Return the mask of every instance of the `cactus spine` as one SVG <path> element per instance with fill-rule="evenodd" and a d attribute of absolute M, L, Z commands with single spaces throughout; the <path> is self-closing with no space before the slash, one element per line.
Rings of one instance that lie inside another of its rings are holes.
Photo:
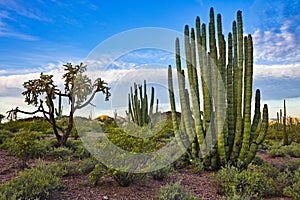
<path fill-rule="evenodd" d="M 197 155 L 194 150 L 199 148 L 199 154 L 203 159 L 205 167 L 218 168 L 229 162 L 234 163 L 238 162 L 244 165 L 248 165 L 252 160 L 256 153 L 258 145 L 263 142 L 268 126 L 268 107 L 264 104 L 263 117 L 260 127 L 260 131 L 256 131 L 261 120 L 260 103 L 260 91 L 256 89 L 255 102 L 255 114 L 251 122 L 251 107 L 253 79 L 253 45 L 252 36 L 249 35 L 243 38 L 242 18 L 241 11 L 237 11 L 237 23 L 233 21 L 233 32 L 228 34 L 228 44 L 226 49 L 226 43 L 222 30 L 221 15 L 217 14 L 217 34 L 215 30 L 214 12 L 212 7 L 210 11 L 209 34 L 209 53 L 206 47 L 206 28 L 205 24 L 200 25 L 200 18 L 196 17 L 196 36 L 193 28 L 189 32 L 189 28 L 186 24 L 184 38 L 187 72 L 187 77 L 190 85 L 189 92 L 185 87 L 185 77 L 181 65 L 179 38 L 176 39 L 176 58 L 177 76 L 179 87 L 181 109 L 183 118 L 182 124 L 183 129 L 179 130 L 178 122 L 175 116 L 175 106 L 171 106 L 173 123 L 177 133 L 181 131 L 186 133 L 190 140 L 194 134 L 199 147 L 195 149 L 195 141 L 192 146 L 192 155 Z M 203 113 L 200 109 L 199 86 L 198 87 L 197 65 L 200 67 L 203 99 Z M 168 79 L 171 105 L 175 105 L 174 101 L 172 75 L 171 72 L 171 67 L 169 66 Z M 197 53 L 198 63 L 196 60 Z M 190 103 L 189 99 L 191 99 L 191 108 Z"/>

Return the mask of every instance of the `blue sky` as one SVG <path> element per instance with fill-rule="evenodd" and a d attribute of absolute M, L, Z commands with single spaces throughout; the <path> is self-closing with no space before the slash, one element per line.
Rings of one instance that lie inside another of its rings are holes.
<path fill-rule="evenodd" d="M 263 103 L 268 103 L 270 110 L 270 116 L 275 117 L 277 112 L 283 105 L 283 98 L 287 99 L 288 114 L 294 116 L 300 116 L 300 15 L 299 11 L 300 3 L 296 0 L 267 0 L 229 1 L 188 0 L 184 1 L 180 0 L 126 1 L 107 0 L 97 1 L 87 0 L 69 1 L 50 0 L 46 1 L 38 0 L 25 1 L 19 0 L 0 0 L 0 113 L 4 113 L 17 105 L 25 109 L 33 109 L 24 104 L 22 94 L 22 83 L 27 80 L 38 77 L 39 72 L 49 72 L 57 75 L 56 79 L 59 83 L 62 71 L 61 65 L 68 62 L 77 63 L 83 61 L 95 52 L 97 46 L 117 34 L 137 28 L 150 27 L 162 28 L 182 33 L 185 23 L 194 26 L 196 16 L 200 16 L 202 22 L 208 23 L 209 9 L 212 5 L 217 13 L 221 13 L 224 27 L 223 32 L 227 34 L 231 29 L 232 21 L 236 19 L 236 10 L 242 10 L 244 23 L 244 33 L 249 33 L 253 35 L 255 52 L 254 78 L 254 88 L 261 88 Z M 120 68 L 119 75 L 112 74 L 107 79 L 112 86 L 122 85 L 115 80 L 125 76 L 120 74 L 124 68 L 148 67 L 145 63 L 149 62 L 153 68 L 163 68 L 169 64 L 173 64 L 174 58 L 167 52 L 163 53 L 153 52 L 150 48 L 142 51 L 137 51 L 119 58 L 116 62 Z M 109 104 L 113 108 L 115 100 L 121 98 L 114 97 Z M 157 93 L 163 94 L 159 88 Z M 169 38 L 172 42 L 175 38 Z M 152 79 L 148 72 L 148 78 Z M 115 104 L 121 106 L 120 102 Z M 104 58 L 102 63 L 106 63 Z M 131 82 L 136 81 L 131 78 Z"/>

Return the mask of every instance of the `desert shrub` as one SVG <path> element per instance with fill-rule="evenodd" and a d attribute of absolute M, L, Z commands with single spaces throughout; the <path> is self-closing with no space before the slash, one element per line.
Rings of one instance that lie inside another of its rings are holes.
<path fill-rule="evenodd" d="M 187 188 L 186 188 L 181 185 L 181 181 L 177 181 L 177 182 L 170 184 L 165 185 L 160 188 L 158 195 L 158 200 L 195 200 L 200 199 L 187 191 Z"/>
<path fill-rule="evenodd" d="M 28 200 L 35 199 L 50 199 L 53 194 L 62 187 L 62 182 L 59 176 L 52 175 L 56 169 L 49 170 L 44 164 L 39 164 L 37 167 L 23 171 L 20 172 L 19 176 L 5 183 L 0 185 L 0 199 L 30 199 Z"/>
<path fill-rule="evenodd" d="M 135 181 L 138 177 L 138 175 L 130 172 L 125 172 L 117 169 L 109 168 L 108 169 L 108 175 L 111 175 L 118 184 L 123 187 L 127 187 Z"/>
<path fill-rule="evenodd" d="M 285 188 L 284 189 L 283 193 L 284 195 L 292 198 L 296 200 L 299 199 L 300 199 L 300 181 L 299 181 L 295 183 L 290 186 L 289 186 Z"/>
<path fill-rule="evenodd" d="M 203 163 L 200 158 L 195 158 L 190 160 L 192 171 L 193 173 L 197 174 L 201 174 L 203 172 L 204 168 Z"/>
<path fill-rule="evenodd" d="M 263 165 L 265 164 L 265 161 L 261 158 L 257 156 L 255 156 L 251 163 L 251 164 L 256 165 L 260 165 L 258 166 Z"/>
<path fill-rule="evenodd" d="M 22 130 L 27 130 L 39 132 L 46 133 L 49 128 L 51 128 L 51 124 L 44 119 L 40 117 L 30 117 L 32 118 L 28 118 L 14 121 L 10 121 L 3 124 L 3 128 L 10 131 L 10 132 L 14 133 L 18 132 Z"/>
<path fill-rule="evenodd" d="M 274 158 L 275 157 L 288 157 L 288 154 L 286 150 L 282 148 L 277 148 L 275 149 L 276 148 L 269 150 L 268 153 L 270 156 Z"/>
<path fill-rule="evenodd" d="M 274 145 L 269 147 L 269 149 L 268 154 L 273 157 L 289 157 L 287 156 L 299 158 L 300 156 L 300 144 L 298 143 L 291 143 L 291 144 L 286 146 L 278 145 Z"/>
<path fill-rule="evenodd" d="M 290 185 L 288 185 L 284 188 L 283 193 L 286 196 L 290 197 L 294 199 L 300 199 L 300 168 L 298 168 L 294 173 L 291 178 L 290 183 L 289 181 Z"/>
<path fill-rule="evenodd" d="M 8 144 L 10 144 L 10 140 L 13 138 L 13 134 L 9 131 L 4 129 L 1 130 L 0 128 L 0 149 L 8 149 L 10 145 Z"/>
<path fill-rule="evenodd" d="M 92 184 L 92 185 L 97 186 L 100 178 L 105 174 L 105 173 L 102 167 L 99 166 L 99 164 L 96 164 L 94 168 L 89 174 L 89 179 Z"/>
<path fill-rule="evenodd" d="M 287 169 L 291 171 L 293 171 L 297 170 L 300 166 L 300 159 L 296 159 L 298 160 L 289 160 L 285 162 L 276 163 L 275 165 L 277 169 L 279 169 L 281 172 Z"/>
<path fill-rule="evenodd" d="M 214 180 L 219 183 L 221 187 L 220 189 L 220 193 L 229 197 L 237 196 L 240 197 L 246 197 L 257 198 L 259 199 L 266 196 L 273 196 L 276 192 L 275 187 L 272 178 L 267 177 L 258 166 L 252 165 L 248 165 L 248 169 L 240 170 L 233 166 L 228 165 L 220 170 L 215 174 L 213 176 Z"/>
<path fill-rule="evenodd" d="M 288 155 L 290 155 L 292 157 L 300 158 L 300 144 L 298 143 L 294 143 L 294 142 L 289 145 L 287 146 L 282 146 L 281 148 L 285 149 Z"/>
<path fill-rule="evenodd" d="M 161 148 L 172 139 L 174 135 L 172 125 L 169 121 L 163 120 L 163 121 L 156 123 L 154 127 L 150 128 L 150 126 L 139 127 L 132 123 L 122 128 L 118 128 L 112 127 L 106 129 L 108 139 L 114 144 L 123 149 L 130 152 L 141 153 L 147 153 L 152 152 Z M 137 137 L 131 135 L 134 133 Z"/>
<path fill-rule="evenodd" d="M 84 174 L 89 173 L 93 170 L 95 165 L 98 161 L 94 158 L 93 157 L 89 157 L 89 158 L 81 160 L 77 163 L 77 168 L 80 174 Z"/>
<path fill-rule="evenodd" d="M 22 160 L 22 167 L 26 167 L 27 166 L 27 162 L 30 158 L 34 158 L 36 156 L 37 148 L 37 137 L 35 133 L 35 132 L 26 131 L 22 131 L 15 134 L 16 135 L 12 138 L 10 146 L 8 150 L 9 155 L 13 155 Z"/>
<path fill-rule="evenodd" d="M 171 165 L 169 165 L 167 166 L 162 168 L 151 172 L 150 173 L 153 178 L 153 179 L 158 180 L 162 180 L 166 177 L 169 176 L 173 169 Z"/>
<path fill-rule="evenodd" d="M 73 151 L 70 149 L 64 146 L 60 147 L 55 148 L 47 153 L 46 156 L 57 160 L 63 160 L 70 159 L 70 158 L 72 155 Z"/>
<path fill-rule="evenodd" d="M 81 160 L 77 162 L 73 162 L 69 161 L 65 162 L 57 162 L 47 165 L 47 169 L 61 169 L 59 170 L 61 171 L 57 172 L 59 176 L 72 176 L 90 173 L 94 168 L 94 167 L 97 162 L 97 160 L 93 158 L 89 158 L 87 159 Z"/>
<path fill-rule="evenodd" d="M 76 157 L 80 159 L 82 159 L 90 157 L 91 154 L 90 153 L 84 146 L 81 140 L 68 140 L 66 144 L 66 146 L 72 150 L 73 150 L 73 156 Z"/>

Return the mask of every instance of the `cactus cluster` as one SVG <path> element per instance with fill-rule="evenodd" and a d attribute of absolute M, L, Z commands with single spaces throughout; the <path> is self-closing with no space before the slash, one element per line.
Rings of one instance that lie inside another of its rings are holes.
<path fill-rule="evenodd" d="M 151 88 L 151 89 L 150 105 L 148 109 L 148 102 L 147 87 L 146 80 L 144 80 L 144 85 L 138 85 L 134 82 L 134 88 L 130 87 L 130 92 L 128 95 L 128 110 L 127 115 L 128 119 L 132 121 L 139 126 L 142 126 L 150 123 L 151 122 L 151 118 L 153 114 L 154 98 L 154 87 Z M 158 100 L 157 98 L 156 105 L 156 113 L 158 110 Z"/>
<path fill-rule="evenodd" d="M 241 11 L 237 11 L 237 21 L 233 22 L 232 33 L 228 33 L 228 42 L 226 43 L 222 30 L 221 15 L 217 14 L 217 33 L 215 27 L 214 11 L 212 7 L 210 11 L 209 33 L 207 37 L 205 24 L 200 25 L 200 18 L 196 17 L 196 30 L 185 25 L 184 45 L 187 74 L 189 88 L 186 88 L 185 73 L 181 66 L 180 44 L 178 37 L 176 40 L 176 65 L 183 125 L 179 127 L 176 117 L 172 118 L 174 127 L 176 129 L 175 134 L 182 134 L 176 138 L 180 138 L 184 134 L 192 144 L 191 152 L 193 157 L 201 157 L 207 167 L 214 168 L 218 168 L 228 163 L 237 163 L 248 165 L 254 157 L 258 146 L 264 139 L 268 126 L 268 106 L 264 105 L 263 112 L 263 116 L 261 121 L 260 102 L 260 91 L 256 89 L 255 102 L 255 109 L 253 119 L 251 122 L 251 108 L 253 77 L 253 44 L 251 35 L 243 36 L 242 16 Z M 168 75 L 169 91 L 172 113 L 173 117 L 176 111 L 173 90 L 172 71 L 172 67 L 169 65 Z M 200 102 L 200 88 L 199 83 L 201 81 L 203 102 Z M 260 131 L 257 130 L 260 123 Z M 203 111 L 200 109 L 203 104 Z M 201 74 L 200 78 L 197 74 Z"/>

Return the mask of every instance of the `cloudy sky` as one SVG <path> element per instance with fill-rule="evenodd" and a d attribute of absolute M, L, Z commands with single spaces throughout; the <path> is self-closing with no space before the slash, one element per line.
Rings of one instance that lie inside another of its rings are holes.
<path fill-rule="evenodd" d="M 190 0 L 182 1 L 178 0 L 128 1 L 115 0 L 105 1 L 80 0 L 76 1 L 40 0 L 24 1 L 20 0 L 0 0 L 0 113 L 4 114 L 8 110 L 16 106 L 31 111 L 33 107 L 25 105 L 22 94 L 24 81 L 37 78 L 41 72 L 54 74 L 56 83 L 62 85 L 63 64 L 70 62 L 77 64 L 82 61 L 90 66 L 88 73 L 91 77 L 100 76 L 104 78 L 112 89 L 112 97 L 109 102 L 103 103 L 103 97 L 99 94 L 93 103 L 98 107 L 86 107 L 86 112 L 91 111 L 94 115 L 107 114 L 112 115 L 116 108 L 121 115 L 127 104 L 127 95 L 130 86 L 135 82 L 141 83 L 146 78 L 148 83 L 156 88 L 156 97 L 160 99 L 161 110 L 168 109 L 168 102 L 166 85 L 167 69 L 168 64 L 174 65 L 174 42 L 176 36 L 180 37 L 185 24 L 194 25 L 196 16 L 200 16 L 201 22 L 208 23 L 209 8 L 213 6 L 216 13 L 222 13 L 223 31 L 226 35 L 231 29 L 232 21 L 236 19 L 236 10 L 242 10 L 244 25 L 244 33 L 252 34 L 254 42 L 254 89 L 260 88 L 263 102 L 269 104 L 270 117 L 275 117 L 277 112 L 283 105 L 283 99 L 287 99 L 287 109 L 288 115 L 300 117 L 300 15 L 299 11 L 300 3 L 296 0 L 251 0 L 239 1 L 233 0 L 228 3 L 224 1 L 200 0 Z"/>

